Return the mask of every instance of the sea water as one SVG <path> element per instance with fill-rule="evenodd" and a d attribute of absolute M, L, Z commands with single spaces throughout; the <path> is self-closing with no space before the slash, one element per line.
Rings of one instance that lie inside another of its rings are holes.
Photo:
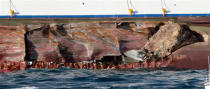
<path fill-rule="evenodd" d="M 123 70 L 111 70 L 113 69 L 105 70 L 88 70 L 64 68 L 59 68 L 61 69 L 30 69 L 22 71 L 18 71 L 9 73 L 4 73 L 0 74 L 0 88 L 3 89 L 9 88 L 18 89 L 50 89 L 54 88 L 69 89 L 69 88 L 74 89 L 204 89 L 204 82 L 207 77 L 209 71 L 205 70 L 188 70 L 166 69 L 145 69 Z"/>

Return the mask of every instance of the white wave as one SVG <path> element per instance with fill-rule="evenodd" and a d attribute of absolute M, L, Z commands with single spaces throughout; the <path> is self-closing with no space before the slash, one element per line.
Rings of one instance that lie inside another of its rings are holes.
<path fill-rule="evenodd" d="M 38 89 L 38 87 L 37 87 L 31 86 L 33 87 L 26 87 L 16 88 L 12 88 L 15 89 Z"/>

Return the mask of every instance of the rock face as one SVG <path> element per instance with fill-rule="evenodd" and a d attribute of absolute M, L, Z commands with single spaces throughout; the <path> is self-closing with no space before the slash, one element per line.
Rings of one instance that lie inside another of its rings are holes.
<path fill-rule="evenodd" d="M 178 49 L 184 46 L 198 42 L 203 42 L 204 40 L 204 38 L 198 33 L 189 29 L 189 27 L 185 25 L 181 25 L 176 23 L 169 23 L 161 27 L 160 28 L 157 33 L 152 36 L 147 43 L 143 48 L 143 52 L 145 53 L 147 57 L 154 59 L 163 59 L 170 55 L 171 54 Z"/>

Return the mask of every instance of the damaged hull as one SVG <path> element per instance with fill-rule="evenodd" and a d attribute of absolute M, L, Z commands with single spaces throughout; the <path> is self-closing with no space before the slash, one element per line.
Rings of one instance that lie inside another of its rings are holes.
<path fill-rule="evenodd" d="M 8 26 L 0 27 L 1 31 L 8 35 L 1 34 L 0 55 L 0 72 L 8 72 L 16 70 L 23 70 L 29 68 L 45 68 L 49 69 L 54 68 L 59 68 L 63 66 L 78 69 L 123 69 L 146 68 L 157 68 L 170 67 L 182 69 L 203 69 L 207 68 L 207 56 L 209 53 L 208 40 L 208 36 L 196 32 L 196 34 L 192 33 L 192 31 L 188 29 L 182 28 L 183 26 L 175 23 L 161 22 L 145 22 L 139 23 L 131 22 L 126 22 L 119 25 L 114 22 L 93 22 L 87 23 L 82 23 L 58 24 L 41 25 L 37 25 L 13 26 L 15 27 Z M 144 50 L 147 49 L 150 51 L 142 53 L 148 58 L 140 57 L 138 52 L 125 53 L 134 50 Z M 20 52 L 18 55 L 11 54 L 8 50 L 12 50 Z M 165 45 L 165 49 L 170 49 L 174 51 L 162 50 L 164 48 L 157 48 L 161 46 L 161 45 Z M 13 37 L 17 39 L 10 39 L 9 42 L 5 41 L 6 39 Z M 151 48 L 151 44 L 158 47 L 155 49 Z M 194 46 L 196 42 L 200 42 L 198 46 Z M 10 34 L 20 34 L 18 35 L 14 35 L 14 37 Z M 168 39 L 161 38 L 166 36 Z M 174 39 L 180 37 L 183 39 Z M 172 35 L 164 35 L 169 33 Z M 169 39 L 173 39 L 173 41 L 167 40 Z M 153 36 L 155 35 L 162 35 L 160 36 Z M 13 57 L 8 59 L 9 56 Z M 171 30 L 168 28 L 174 28 Z M 170 31 L 164 31 L 168 29 Z M 186 37 L 182 37 L 183 34 Z M 152 42 L 156 40 L 156 43 Z"/>

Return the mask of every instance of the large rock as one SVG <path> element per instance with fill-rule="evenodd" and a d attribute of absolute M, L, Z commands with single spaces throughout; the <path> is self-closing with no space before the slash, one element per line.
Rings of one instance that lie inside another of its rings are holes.
<path fill-rule="evenodd" d="M 189 27 L 185 25 L 181 25 L 176 23 L 172 23 L 172 22 L 160 27 L 160 28 L 158 32 L 151 37 L 146 45 L 142 49 L 146 56 L 153 59 L 161 59 L 165 58 L 171 54 L 178 49 L 184 46 L 198 42 L 203 42 L 204 40 L 204 39 L 201 34 L 198 33 L 189 29 Z"/>

